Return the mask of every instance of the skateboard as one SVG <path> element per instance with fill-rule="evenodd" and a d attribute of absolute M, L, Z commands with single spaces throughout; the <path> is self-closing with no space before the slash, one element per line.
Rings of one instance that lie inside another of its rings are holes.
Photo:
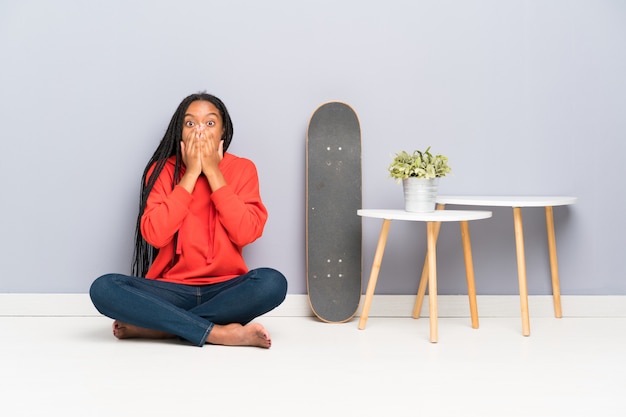
<path fill-rule="evenodd" d="M 362 203 L 361 138 L 360 124 L 356 113 L 348 104 L 332 101 L 320 105 L 313 113 L 309 122 L 306 140 L 306 246 L 307 290 L 309 302 L 314 314 L 323 321 L 334 323 L 346 322 L 354 316 L 358 308 L 362 291 L 361 283 L 362 271 L 362 224 L 357 212 Z"/>

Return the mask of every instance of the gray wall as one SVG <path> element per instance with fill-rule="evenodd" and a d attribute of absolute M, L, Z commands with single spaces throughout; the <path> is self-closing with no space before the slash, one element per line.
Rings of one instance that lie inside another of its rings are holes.
<path fill-rule="evenodd" d="M 181 98 L 204 89 L 224 99 L 236 124 L 231 152 L 253 159 L 259 168 L 262 195 L 271 215 L 263 237 L 245 250 L 249 266 L 275 266 L 287 275 L 292 295 L 305 293 L 305 134 L 310 113 L 325 100 L 345 100 L 357 110 L 362 125 L 363 205 L 369 208 L 402 208 L 402 188 L 387 176 L 386 168 L 394 151 L 427 148 L 448 155 L 454 174 L 440 181 L 441 194 L 573 195 L 580 198 L 575 206 L 554 208 L 562 290 L 563 294 L 626 294 L 624 272 L 626 199 L 623 186 L 626 122 L 626 1 L 439 1 L 287 1 L 87 1 L 1 0 L 0 5 L 0 120 L 3 148 L 1 157 L 0 292 L 83 293 L 98 274 L 129 271 L 140 175 Z M 512 209 L 493 209 L 493 219 L 470 223 L 478 293 L 482 294 L 516 294 L 517 288 Z M 425 251 L 425 227 L 421 224 L 393 222 L 378 288 L 380 294 L 414 294 Z M 524 214 L 530 294 L 550 294 L 544 211 L 527 209 Z M 458 225 L 443 225 L 439 243 L 439 293 L 466 293 Z M 367 218 L 363 222 L 364 286 L 367 280 L 381 222 Z"/>

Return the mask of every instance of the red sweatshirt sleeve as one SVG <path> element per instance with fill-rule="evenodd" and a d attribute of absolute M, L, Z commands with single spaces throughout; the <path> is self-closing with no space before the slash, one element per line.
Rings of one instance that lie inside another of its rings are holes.
<path fill-rule="evenodd" d="M 182 186 L 175 186 L 172 191 L 171 184 L 171 175 L 167 175 L 164 169 L 155 184 L 148 198 L 145 210 L 141 220 L 141 232 L 144 238 L 148 243 L 156 248 L 162 248 L 171 242 L 176 231 L 178 231 L 189 210 L 188 207 L 193 197 Z"/>
<path fill-rule="evenodd" d="M 252 162 L 243 158 L 239 158 L 224 167 L 224 174 L 228 184 L 214 192 L 212 197 L 217 213 L 218 219 L 228 234 L 231 241 L 238 246 L 244 246 L 256 240 L 261 236 L 268 217 L 267 211 L 260 197 L 258 176 L 256 168 Z"/>

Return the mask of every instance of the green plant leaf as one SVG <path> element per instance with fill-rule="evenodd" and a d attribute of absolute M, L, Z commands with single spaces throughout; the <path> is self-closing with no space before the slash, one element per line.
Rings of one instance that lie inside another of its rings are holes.
<path fill-rule="evenodd" d="M 416 150 L 411 154 L 405 151 L 401 151 L 395 154 L 392 162 L 388 168 L 389 176 L 401 182 L 402 179 L 411 177 L 424 178 L 430 178 L 443 177 L 450 173 L 451 169 L 448 164 L 448 158 L 442 155 L 433 156 L 430 150 L 430 146 L 424 151 Z"/>

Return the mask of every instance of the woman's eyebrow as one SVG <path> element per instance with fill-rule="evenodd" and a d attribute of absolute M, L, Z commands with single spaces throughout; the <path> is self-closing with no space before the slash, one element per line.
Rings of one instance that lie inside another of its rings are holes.
<path fill-rule="evenodd" d="M 211 113 L 207 113 L 204 117 L 211 116 L 215 117 L 219 117 L 220 116 L 216 113 L 212 112 Z M 191 114 L 185 114 L 184 117 L 195 117 L 195 115 Z"/>

